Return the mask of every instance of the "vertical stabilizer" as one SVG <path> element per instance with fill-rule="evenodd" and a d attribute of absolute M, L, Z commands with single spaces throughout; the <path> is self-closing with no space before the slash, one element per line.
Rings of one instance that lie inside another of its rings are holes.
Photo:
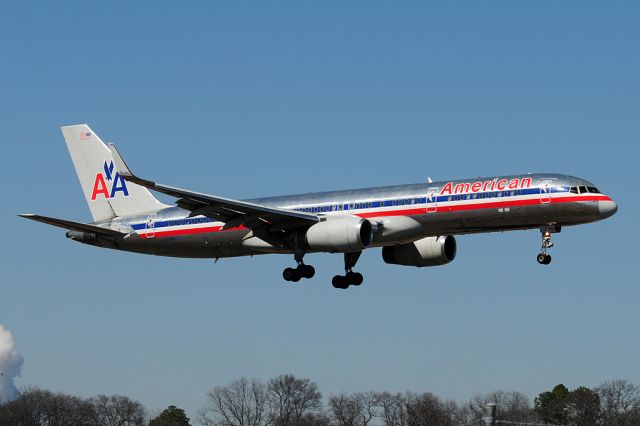
<path fill-rule="evenodd" d="M 106 220 L 118 216 L 127 216 L 157 211 L 167 206 L 159 202 L 146 188 L 124 180 L 119 174 L 113 160 L 111 152 L 98 136 L 85 124 L 66 126 L 61 129 L 94 221 Z"/>

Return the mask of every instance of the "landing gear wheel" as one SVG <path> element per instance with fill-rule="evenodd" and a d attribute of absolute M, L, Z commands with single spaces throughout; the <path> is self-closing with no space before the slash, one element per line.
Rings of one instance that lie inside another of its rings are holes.
<path fill-rule="evenodd" d="M 301 264 L 297 268 L 301 277 L 308 279 L 314 277 L 315 273 L 315 269 L 313 266 L 309 265 Z"/>
<path fill-rule="evenodd" d="M 283 278 L 287 281 L 293 282 L 297 282 L 301 279 L 301 275 L 297 269 L 289 268 L 285 268 L 283 272 Z"/>
<path fill-rule="evenodd" d="M 346 277 L 341 275 L 335 275 L 332 280 L 332 284 L 334 288 L 339 289 L 344 289 L 348 288 L 349 284 L 347 281 Z"/>
<path fill-rule="evenodd" d="M 546 253 L 539 253 L 537 256 L 537 260 L 539 264 L 547 265 L 551 263 L 551 255 L 550 255 Z"/>
<path fill-rule="evenodd" d="M 349 271 L 346 275 L 346 281 L 351 285 L 358 286 L 362 284 L 363 282 L 363 276 L 361 273 L 353 272 Z"/>

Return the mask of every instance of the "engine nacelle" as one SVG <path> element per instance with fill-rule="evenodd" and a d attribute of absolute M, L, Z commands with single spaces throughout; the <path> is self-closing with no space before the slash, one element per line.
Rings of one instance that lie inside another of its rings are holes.
<path fill-rule="evenodd" d="M 300 245 L 305 248 L 318 252 L 349 252 L 362 250 L 371 244 L 373 237 L 373 229 L 372 225 L 368 220 L 355 216 L 337 216 L 335 217 L 327 217 L 326 220 L 313 225 L 305 232 L 298 239 Z"/>
<path fill-rule="evenodd" d="M 382 255 L 385 263 L 409 266 L 424 267 L 441 265 L 446 264 L 454 260 L 457 250 L 457 244 L 454 236 L 440 236 L 436 237 L 427 237 L 414 242 L 395 246 L 383 246 Z"/>

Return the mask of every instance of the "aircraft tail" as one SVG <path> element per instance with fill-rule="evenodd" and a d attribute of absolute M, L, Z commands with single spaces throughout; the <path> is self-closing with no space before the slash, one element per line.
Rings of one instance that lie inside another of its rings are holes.
<path fill-rule="evenodd" d="M 65 140 L 91 213 L 95 221 L 107 220 L 119 216 L 125 216 L 155 212 L 167 206 L 157 200 L 146 188 L 124 180 L 120 175 L 114 164 L 111 152 L 98 136 L 85 124 L 60 127 Z"/>

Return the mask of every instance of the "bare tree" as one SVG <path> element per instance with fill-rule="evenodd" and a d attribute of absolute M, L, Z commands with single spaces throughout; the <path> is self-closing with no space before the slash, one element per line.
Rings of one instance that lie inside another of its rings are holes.
<path fill-rule="evenodd" d="M 640 386 L 634 384 L 626 380 L 613 380 L 604 382 L 594 390 L 600 398 L 602 421 L 608 425 L 626 425 L 639 424 L 640 420 Z"/>
<path fill-rule="evenodd" d="M 83 399 L 69 395 L 32 388 L 22 392 L 19 398 L 6 404 L 0 405 L 0 426 L 62 426 L 66 425 L 95 426 L 93 407 L 90 403 Z"/>
<path fill-rule="evenodd" d="M 499 390 L 484 394 L 477 394 L 472 397 L 468 404 L 473 414 L 474 419 L 483 417 L 483 408 L 486 403 L 491 402 L 496 403 L 496 410 L 499 415 L 499 419 L 502 420 L 517 422 L 532 422 L 537 420 L 537 416 L 532 410 L 528 397 L 521 393 L 516 391 L 504 392 L 506 391 Z"/>
<path fill-rule="evenodd" d="M 266 385 L 255 379 L 249 380 L 244 377 L 224 387 L 217 387 L 207 392 L 207 404 L 199 413 L 200 422 L 207 426 L 267 426 L 271 425 L 270 400 L 270 395 Z"/>
<path fill-rule="evenodd" d="M 145 424 L 146 410 L 140 403 L 125 396 L 115 395 L 110 396 L 104 395 L 99 395 L 88 400 L 94 406 L 94 418 L 96 426 L 142 426 Z"/>
<path fill-rule="evenodd" d="M 367 426 L 377 414 L 377 401 L 376 394 L 372 392 L 357 392 L 351 395 L 343 394 L 332 396 L 329 401 L 329 408 L 334 421 L 340 426 Z"/>
<path fill-rule="evenodd" d="M 376 394 L 376 405 L 381 409 L 379 414 L 385 426 L 407 426 L 406 399 L 404 395 L 400 393 L 394 394 L 387 392 L 381 392 Z"/>
<path fill-rule="evenodd" d="M 422 394 L 407 393 L 406 397 L 407 399 L 406 405 L 407 409 L 407 426 L 421 426 L 425 425 L 436 426 L 450 426 L 454 424 L 454 418 L 451 412 L 451 407 L 444 404 L 436 395 L 427 392 Z"/>
<path fill-rule="evenodd" d="M 295 423 L 292 423 L 292 425 L 299 426 L 332 426 L 331 420 L 327 414 L 321 411 L 318 412 L 306 413 Z"/>
<path fill-rule="evenodd" d="M 321 393 L 319 392 L 317 384 L 307 379 L 300 379 L 296 378 L 292 375 L 281 375 L 270 380 L 268 385 L 268 389 L 271 396 L 272 407 L 273 423 L 278 426 L 287 426 L 299 424 L 301 419 L 305 413 L 310 413 L 317 410 L 321 407 Z"/>

